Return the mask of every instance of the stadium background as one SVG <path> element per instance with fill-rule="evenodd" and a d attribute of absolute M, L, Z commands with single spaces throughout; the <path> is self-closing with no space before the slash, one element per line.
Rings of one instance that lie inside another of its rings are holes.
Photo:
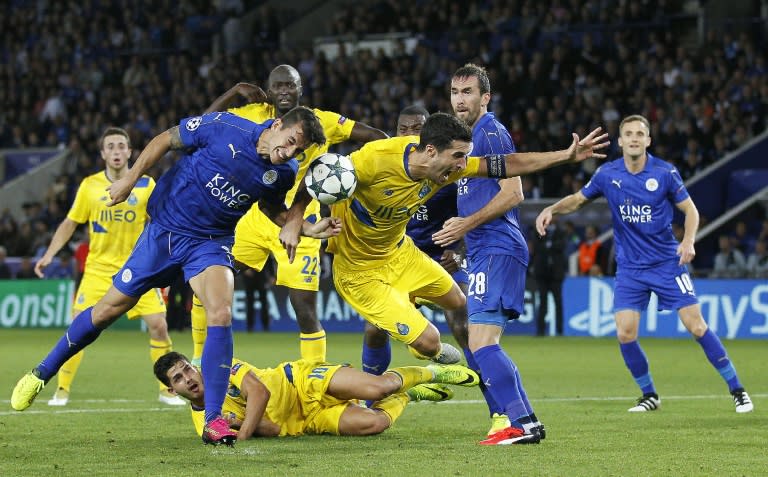
<path fill-rule="evenodd" d="M 488 66 L 493 93 L 490 109 L 508 126 L 521 152 L 562 148 L 571 130 L 581 133 L 603 124 L 614 139 L 609 158 L 619 157 L 615 139 L 620 117 L 641 112 L 652 121 L 653 153 L 677 164 L 703 216 L 694 269 L 705 318 L 718 335 L 730 338 L 765 338 L 768 333 L 768 288 L 761 276 L 740 270 L 710 281 L 719 235 L 725 235 L 748 256 L 758 241 L 768 240 L 766 213 L 768 88 L 766 54 L 766 2 L 624 1 L 528 1 L 410 2 L 394 0 L 383 2 L 252 2 L 244 1 L 120 2 L 11 2 L 0 18 L 4 34 L 0 54 L 0 241 L 11 278 L 0 281 L 0 327 L 62 327 L 66 322 L 76 241 L 61 254 L 58 274 L 63 280 L 27 281 L 23 278 L 50 240 L 51 233 L 67 212 L 81 178 L 102 168 L 95 142 L 101 130 L 112 124 L 128 129 L 136 156 L 149 139 L 183 117 L 198 113 L 234 83 L 245 80 L 263 85 L 270 69 L 281 62 L 297 66 L 304 80 L 304 104 L 339 112 L 393 134 L 397 112 L 406 105 L 419 102 L 432 112 L 451 110 L 446 87 L 453 69 L 469 61 Z M 598 202 L 571 218 L 579 241 L 587 225 L 598 225 L 602 247 L 600 276 L 565 278 L 565 335 L 607 336 L 613 332 L 610 310 L 611 243 L 605 206 Z M 590 160 L 583 165 L 563 167 L 523 178 L 526 197 L 522 212 L 527 226 L 546 204 L 581 187 L 600 163 Z M 320 301 L 321 319 L 329 332 L 362 330 L 362 321 L 338 298 L 326 276 Z M 268 290 L 273 331 L 296 330 L 284 289 Z M 676 321 L 653 311 L 644 319 L 643 335 L 687 337 Z M 509 333 L 534 334 L 535 297 L 529 280 L 525 316 L 507 328 Z M 244 329 L 244 291 L 237 290 L 234 311 L 235 329 Z M 171 154 L 151 174 L 158 176 L 177 159 Z M 441 312 L 424 312 L 445 329 Z"/>

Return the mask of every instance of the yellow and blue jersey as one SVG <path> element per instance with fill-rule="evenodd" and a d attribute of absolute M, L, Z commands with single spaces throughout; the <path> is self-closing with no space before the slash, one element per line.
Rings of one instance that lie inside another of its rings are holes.
<path fill-rule="evenodd" d="M 147 221 L 147 205 L 150 196 L 155 187 L 155 182 L 151 177 L 145 176 L 141 177 L 125 202 L 111 207 L 106 207 L 110 201 L 107 189 L 111 184 L 104 170 L 85 178 L 78 189 L 74 202 L 66 217 L 77 223 L 89 223 L 89 252 L 86 263 L 86 269 L 90 273 L 106 276 L 114 275 L 130 254 Z"/>
<path fill-rule="evenodd" d="M 296 157 L 299 165 L 296 183 L 286 196 L 286 207 L 291 205 L 300 181 L 304 176 L 312 160 L 328 151 L 330 146 L 347 141 L 356 122 L 336 113 L 317 109 L 313 110 L 321 124 L 326 138 L 325 145 L 311 145 L 301 154 Z M 229 109 L 229 112 L 257 123 L 261 123 L 276 118 L 276 111 L 272 105 L 264 103 L 253 103 L 242 107 Z M 316 200 L 307 209 L 307 213 L 311 207 L 313 213 L 319 212 L 319 204 Z"/>
<path fill-rule="evenodd" d="M 358 183 L 352 198 L 331 205 L 331 215 L 342 218 L 342 229 L 340 235 L 329 239 L 327 250 L 335 255 L 334 262 L 348 269 L 373 269 L 384 265 L 395 252 L 404 239 L 406 227 L 411 217 L 441 186 L 428 179 L 413 180 L 408 173 L 409 156 L 420 139 L 416 135 L 385 139 L 371 142 L 349 155 L 355 167 Z M 480 157 L 468 157 L 466 169 L 452 173 L 443 185 L 450 185 L 461 177 L 471 176 L 477 173 Z"/>

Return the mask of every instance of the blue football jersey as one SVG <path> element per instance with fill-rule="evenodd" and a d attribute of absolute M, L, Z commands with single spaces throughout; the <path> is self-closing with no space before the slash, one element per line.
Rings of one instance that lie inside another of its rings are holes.
<path fill-rule="evenodd" d="M 522 264 L 527 264 L 529 256 L 527 244 L 519 224 L 519 213 L 517 208 L 513 208 L 501 216 L 470 231 L 465 237 L 465 241 L 469 256 L 477 253 L 515 256 Z M 507 129 L 496 120 L 494 114 L 489 112 L 483 115 L 473 129 L 473 144 L 471 155 L 476 156 L 515 153 L 515 146 Z M 469 216 L 487 204 L 499 192 L 500 187 L 497 179 L 471 177 L 458 180 L 458 212 L 461 217 Z"/>
<path fill-rule="evenodd" d="M 674 237 L 671 225 L 674 211 L 673 206 L 687 199 L 689 195 L 676 168 L 667 162 L 648 154 L 647 162 L 643 170 L 636 174 L 632 174 L 626 169 L 623 157 L 607 163 L 601 166 L 580 192 L 589 200 L 602 196 L 606 198 L 612 214 L 617 265 L 621 267 L 648 268 L 669 260 L 678 260 L 676 253 L 678 243 Z"/>
<path fill-rule="evenodd" d="M 416 212 L 411 218 L 406 228 L 406 234 L 410 236 L 417 247 L 432 257 L 441 255 L 445 248 L 453 248 L 454 244 L 442 248 L 433 242 L 432 235 L 441 229 L 445 221 L 457 215 L 457 186 L 453 183 L 440 188 L 426 203 L 419 206 Z"/>
<path fill-rule="evenodd" d="M 282 204 L 295 181 L 298 165 L 295 159 L 279 165 L 272 164 L 269 158 L 256 153 L 256 144 L 262 132 L 269 128 L 273 121 L 257 124 L 233 114 L 224 112 L 215 112 L 181 120 L 179 127 L 181 142 L 191 150 L 159 179 L 148 203 L 148 212 L 152 221 L 171 231 L 194 237 L 216 237 L 233 235 L 236 223 L 257 200 L 265 200 L 275 204 Z"/>

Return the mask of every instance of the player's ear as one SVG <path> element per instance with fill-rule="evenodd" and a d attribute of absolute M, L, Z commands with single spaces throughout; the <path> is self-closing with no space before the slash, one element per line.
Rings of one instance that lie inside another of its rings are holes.
<path fill-rule="evenodd" d="M 490 93 L 484 93 L 481 98 L 481 106 L 484 107 L 488 105 L 490 101 L 491 95 Z"/>
<path fill-rule="evenodd" d="M 621 137 L 622 136 L 619 136 L 618 141 L 618 145 L 619 147 L 623 147 L 623 143 Z"/>
<path fill-rule="evenodd" d="M 651 145 L 652 140 L 650 136 L 647 136 L 646 139 L 645 143 L 646 142 L 645 146 L 648 147 Z"/>

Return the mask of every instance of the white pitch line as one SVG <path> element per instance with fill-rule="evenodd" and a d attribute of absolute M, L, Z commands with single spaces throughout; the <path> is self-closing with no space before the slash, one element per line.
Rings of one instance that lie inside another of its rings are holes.
<path fill-rule="evenodd" d="M 187 406 L 141 408 L 104 408 L 82 409 L 46 409 L 40 406 L 36 409 L 22 412 L 14 411 L 0 411 L 0 416 L 39 414 L 80 414 L 99 413 L 103 414 L 137 412 L 162 412 L 186 410 Z M 634 397 L 606 396 L 608 397 L 555 397 L 534 399 L 534 403 L 551 402 L 609 401 L 624 401 L 637 399 Z M 664 400 L 692 400 L 721 399 L 726 398 L 727 394 L 719 394 L 715 395 L 696 395 L 662 396 Z M 92 399 L 88 400 L 78 400 L 77 403 L 95 403 L 99 404 L 118 403 L 149 403 L 155 401 L 145 400 L 103 399 Z M 452 400 L 436 403 L 422 400 L 418 405 L 432 405 L 441 404 L 464 405 L 485 404 L 485 400 Z M 768 397 L 766 393 L 751 394 L 751 397 L 764 398 Z M 3 403 L 9 403 L 9 400 L 0 400 Z"/>

